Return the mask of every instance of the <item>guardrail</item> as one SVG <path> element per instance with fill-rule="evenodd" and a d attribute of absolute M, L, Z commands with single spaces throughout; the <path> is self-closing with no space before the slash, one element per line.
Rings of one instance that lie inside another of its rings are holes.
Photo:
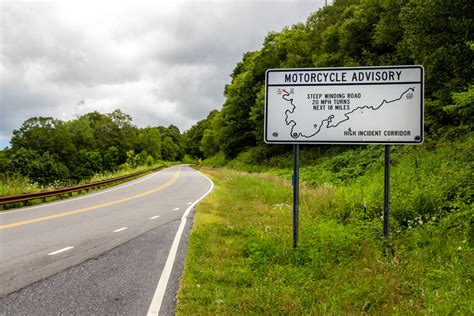
<path fill-rule="evenodd" d="M 44 191 L 8 196 L 0 196 L 0 206 L 5 209 L 7 204 L 11 204 L 25 202 L 36 199 L 46 199 L 47 197 L 60 196 L 66 194 L 72 195 L 72 193 L 77 192 L 86 191 L 119 182 L 133 178 L 144 174 L 162 169 L 164 167 L 156 167 L 158 168 L 153 168 L 136 172 L 128 175 L 105 180 L 87 184 L 64 188 L 56 190 Z"/>

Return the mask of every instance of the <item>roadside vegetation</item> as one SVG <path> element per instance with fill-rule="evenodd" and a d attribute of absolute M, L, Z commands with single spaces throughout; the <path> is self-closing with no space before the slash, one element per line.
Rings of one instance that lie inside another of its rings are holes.
<path fill-rule="evenodd" d="M 472 158 L 474 139 L 472 135 L 443 145 L 399 146 L 393 148 L 390 235 L 389 241 L 384 240 L 382 232 L 383 196 L 383 148 L 371 146 L 309 158 L 310 151 L 302 151 L 302 158 L 307 160 L 301 169 L 300 234 L 298 249 L 292 249 L 292 193 L 290 168 L 273 168 L 251 173 L 228 168 L 200 169 L 216 183 L 215 191 L 197 207 L 184 273 L 178 298 L 177 314 L 256 314 L 438 314 L 473 314 L 474 242 L 474 222 L 472 200 Z M 238 159 L 231 164 L 241 170 L 252 169 L 254 165 Z"/>
<path fill-rule="evenodd" d="M 62 184 L 55 185 L 53 184 L 40 186 L 38 183 L 31 182 L 29 178 L 16 174 L 9 176 L 7 175 L 0 179 L 0 196 L 18 195 L 18 194 L 35 192 L 59 189 L 65 186 Z M 90 178 L 81 180 L 77 185 L 88 184 L 101 181 L 128 175 L 137 172 L 149 169 L 169 166 L 178 163 L 174 162 L 157 161 L 152 165 L 144 165 L 135 167 L 121 168 L 120 170 L 96 174 Z"/>
<path fill-rule="evenodd" d="M 213 111 L 184 134 L 185 152 L 199 160 L 202 168 L 216 183 L 216 190 L 197 207 L 177 309 L 179 315 L 198 314 L 399 314 L 470 315 L 474 313 L 473 287 L 474 267 L 474 209 L 472 203 L 473 192 L 474 148 L 474 30 L 472 1 L 402 1 L 336 0 L 331 4 L 311 14 L 305 22 L 268 34 L 259 50 L 245 53 L 231 75 L 231 83 L 224 88 L 226 99 L 221 110 Z M 322 145 L 302 146 L 300 176 L 302 183 L 300 211 L 300 243 L 298 249 L 292 249 L 292 147 L 283 145 L 267 145 L 263 143 L 265 83 L 265 71 L 270 68 L 283 68 L 409 65 L 422 64 L 425 69 L 425 142 L 418 146 L 392 146 L 390 239 L 385 241 L 382 232 L 383 194 L 383 146 L 340 146 Z"/>
<path fill-rule="evenodd" d="M 27 120 L 17 129 L 13 131 L 11 146 L 0 152 L 0 195 L 12 195 L 93 182 L 132 173 L 144 169 L 190 159 L 185 157 L 182 144 L 182 136 L 178 128 L 172 125 L 165 127 L 160 126 L 154 127 L 138 128 L 132 124 L 132 117 L 118 110 L 104 115 L 97 112 L 88 113 L 69 121 L 63 121 L 48 117 L 34 117 Z"/>

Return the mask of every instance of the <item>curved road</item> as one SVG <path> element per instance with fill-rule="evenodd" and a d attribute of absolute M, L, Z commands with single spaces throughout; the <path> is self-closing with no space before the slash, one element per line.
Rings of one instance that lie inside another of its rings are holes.
<path fill-rule="evenodd" d="M 173 314 L 178 283 L 182 269 L 188 234 L 192 223 L 188 220 L 195 204 L 212 190 L 213 184 L 207 177 L 186 166 L 174 166 L 124 184 L 94 193 L 62 201 L 0 213 L 0 315 L 25 314 L 125 314 L 129 315 L 158 314 Z"/>

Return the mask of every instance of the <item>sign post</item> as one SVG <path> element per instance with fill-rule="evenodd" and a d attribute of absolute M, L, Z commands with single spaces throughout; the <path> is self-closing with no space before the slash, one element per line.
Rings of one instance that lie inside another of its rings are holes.
<path fill-rule="evenodd" d="M 389 237 L 389 216 L 390 194 L 390 145 L 385 145 L 384 152 L 384 202 L 383 225 L 383 233 L 385 238 L 388 239 Z"/>
<path fill-rule="evenodd" d="M 298 243 L 299 217 L 299 144 L 294 144 L 293 147 L 294 162 L 293 181 L 293 247 L 297 249 Z"/>
<path fill-rule="evenodd" d="M 293 182 L 294 204 L 293 208 L 294 246 L 298 244 L 298 221 L 299 205 L 298 196 L 299 190 L 298 186 L 299 144 L 380 144 L 385 146 L 384 213 L 384 237 L 389 238 L 390 148 L 390 144 L 422 144 L 424 135 L 423 124 L 424 118 L 424 70 L 422 66 L 389 66 L 383 67 L 319 68 L 291 69 L 268 69 L 266 74 L 265 116 L 264 139 L 267 144 L 294 144 L 294 169 Z"/>

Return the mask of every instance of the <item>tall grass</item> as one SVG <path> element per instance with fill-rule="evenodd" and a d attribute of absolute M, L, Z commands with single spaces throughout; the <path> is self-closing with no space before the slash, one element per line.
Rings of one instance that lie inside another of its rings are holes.
<path fill-rule="evenodd" d="M 391 173 L 391 231 L 389 243 L 382 236 L 383 188 L 383 146 L 344 147 L 321 151 L 302 149 L 301 158 L 300 245 L 295 251 L 292 247 L 291 188 L 291 154 L 267 158 L 259 157 L 264 149 L 252 148 L 232 161 L 223 161 L 223 156 L 213 160 L 226 168 L 205 170 L 216 182 L 216 191 L 198 206 L 177 308 L 178 314 L 343 314 L 473 314 L 474 240 L 474 209 L 472 205 L 474 136 L 470 133 L 451 139 L 428 140 L 423 146 L 392 146 Z"/>
<path fill-rule="evenodd" d="M 300 244 L 296 250 L 292 249 L 291 181 L 265 174 L 248 173 L 221 169 L 204 171 L 215 181 L 216 189 L 197 209 L 183 278 L 178 298 L 177 315 L 196 314 L 357 314 L 362 313 L 385 314 L 472 314 L 474 307 L 472 299 L 473 261 L 473 236 L 468 225 L 463 223 L 467 216 L 454 211 L 438 221 L 429 221 L 393 235 L 388 245 L 380 236 L 382 226 L 380 218 L 365 219 L 359 208 L 351 208 L 350 198 L 336 186 L 301 187 Z"/>
<path fill-rule="evenodd" d="M 0 196 L 17 195 L 17 194 L 35 192 L 41 190 L 41 186 L 37 184 L 32 182 L 27 178 L 17 174 L 6 174 L 0 178 Z"/>
<path fill-rule="evenodd" d="M 453 140 L 430 141 L 420 146 L 392 146 L 391 161 L 391 212 L 397 223 L 405 227 L 416 225 L 417 222 L 438 219 L 454 211 L 466 211 L 471 208 L 473 188 L 472 184 L 474 165 L 474 135 L 468 134 L 464 136 L 459 136 Z M 300 182 L 313 187 L 337 187 L 337 208 L 333 211 L 342 213 L 354 210 L 361 211 L 367 206 L 367 216 L 372 219 L 380 217 L 383 211 L 383 167 L 384 163 L 383 146 L 335 147 L 322 155 L 313 150 L 302 150 L 301 155 Z M 223 162 L 222 158 L 217 159 L 222 163 L 216 165 L 247 172 L 265 172 L 290 180 L 292 176 L 292 164 L 291 155 L 283 155 L 266 159 L 258 156 L 262 150 L 258 148 L 252 148 L 231 161 Z M 210 163 L 204 161 L 204 166 L 215 166 L 215 156 Z"/>

